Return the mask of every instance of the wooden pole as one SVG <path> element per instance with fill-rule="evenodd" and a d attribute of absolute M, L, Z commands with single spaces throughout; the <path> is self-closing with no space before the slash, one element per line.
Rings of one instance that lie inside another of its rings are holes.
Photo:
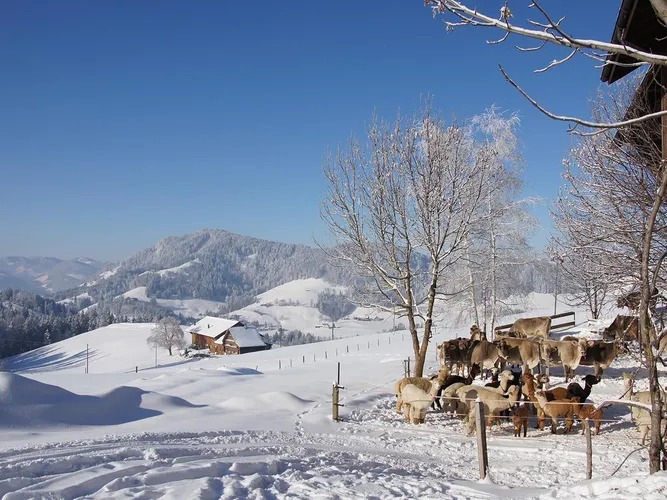
<path fill-rule="evenodd" d="M 337 384 L 333 384 L 332 395 L 332 417 L 335 422 L 339 421 L 338 405 L 339 397 L 339 389 Z"/>
<path fill-rule="evenodd" d="M 485 479 L 488 471 L 488 458 L 486 438 L 486 425 L 483 405 L 479 397 L 476 402 L 476 423 L 477 443 L 480 479 Z"/>
<path fill-rule="evenodd" d="M 281 360 L 279 360 L 279 370 L 281 370 Z"/>
<path fill-rule="evenodd" d="M 592 479 L 592 445 L 590 420 L 586 419 L 585 427 L 586 449 L 586 479 Z"/>
<path fill-rule="evenodd" d="M 332 392 L 332 417 L 335 422 L 339 421 L 339 406 L 344 406 L 339 403 L 339 390 L 344 387 L 340 387 L 340 361 L 337 364 L 337 377 L 336 381 L 333 385 Z"/>
<path fill-rule="evenodd" d="M 87 374 L 89 370 L 89 348 L 87 343 L 86 348 L 86 364 L 85 373 Z"/>

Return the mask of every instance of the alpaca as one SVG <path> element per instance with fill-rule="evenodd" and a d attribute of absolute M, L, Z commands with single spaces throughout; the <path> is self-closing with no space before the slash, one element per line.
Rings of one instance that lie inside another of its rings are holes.
<path fill-rule="evenodd" d="M 520 437 L 521 429 L 523 429 L 523 437 L 526 437 L 529 417 L 530 415 L 530 409 L 528 405 L 521 404 L 515 407 L 512 415 L 512 419 L 514 427 L 514 437 Z"/>
<path fill-rule="evenodd" d="M 436 396 L 439 385 L 438 381 L 433 381 L 429 392 L 424 391 L 414 384 L 407 384 L 402 391 L 402 398 L 405 409 L 404 414 L 406 420 L 414 424 L 424 423 L 426 413 L 431 404 Z"/>

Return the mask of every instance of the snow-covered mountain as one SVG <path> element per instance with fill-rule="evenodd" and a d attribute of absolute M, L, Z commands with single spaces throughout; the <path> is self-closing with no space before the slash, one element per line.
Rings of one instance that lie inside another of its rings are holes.
<path fill-rule="evenodd" d="M 180 301 L 193 299 L 224 303 L 228 310 L 237 309 L 253 302 L 256 296 L 277 286 L 296 279 L 309 278 L 322 278 L 335 283 L 349 283 L 352 275 L 349 271 L 329 265 L 325 255 L 320 249 L 299 245 L 274 242 L 239 235 L 216 229 L 207 229 L 178 237 L 166 237 L 154 245 L 105 270 L 81 288 L 67 292 L 71 295 L 86 292 L 96 300 L 124 296 L 150 299 Z"/>
<path fill-rule="evenodd" d="M 78 258 L 70 260 L 66 260 L 48 257 L 25 257 L 11 256 L 9 257 L 0 257 L 0 289 L 7 288 L 14 288 L 49 296 L 56 292 L 76 287 L 84 283 L 91 277 L 99 273 L 107 264 L 87 258 Z"/>

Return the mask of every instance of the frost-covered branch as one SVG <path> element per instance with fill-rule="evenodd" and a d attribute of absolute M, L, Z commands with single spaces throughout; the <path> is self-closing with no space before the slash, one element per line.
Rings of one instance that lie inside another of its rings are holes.
<path fill-rule="evenodd" d="M 512 35 L 525 39 L 540 42 L 535 46 L 515 46 L 520 52 L 537 52 L 549 45 L 570 49 L 568 54 L 562 58 L 553 60 L 536 69 L 535 73 L 543 73 L 571 61 L 575 55 L 580 54 L 603 63 L 601 67 L 613 65 L 633 68 L 650 65 L 667 66 L 667 56 L 621 43 L 615 43 L 575 36 L 568 32 L 564 26 L 565 16 L 555 19 L 541 4 L 538 0 L 533 0 L 530 5 L 542 19 L 526 19 L 523 24 L 512 21 L 515 17 L 510 12 L 506 1 L 502 8 L 498 17 L 485 13 L 463 1 L 449 0 L 425 0 L 425 4 L 432 8 L 434 15 L 450 16 L 445 22 L 448 30 L 464 27 L 476 27 L 487 28 L 501 33 L 499 39 L 487 41 L 492 44 L 502 43 Z M 537 109 L 551 119 L 571 123 L 570 132 L 574 132 L 579 126 L 591 129 L 618 129 L 667 115 L 665 111 L 654 112 L 648 111 L 644 114 L 611 122 L 602 122 L 554 113 L 534 99 L 506 73 L 503 67 L 499 65 L 503 77 L 526 99 Z M 633 60 L 629 62 L 612 56 L 624 56 Z"/>

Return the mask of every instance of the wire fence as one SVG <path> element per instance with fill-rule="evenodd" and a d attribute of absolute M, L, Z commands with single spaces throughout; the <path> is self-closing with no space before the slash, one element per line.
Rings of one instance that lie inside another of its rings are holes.
<path fill-rule="evenodd" d="M 480 479 L 484 479 L 488 471 L 488 457 L 486 428 L 495 424 L 503 428 L 503 423 L 512 422 L 512 430 L 515 437 L 520 437 L 522 428 L 526 438 L 528 423 L 533 423 L 535 428 L 542 430 L 551 427 L 553 433 L 562 421 L 565 425 L 564 432 L 571 432 L 575 424 L 579 424 L 586 441 L 586 477 L 591 480 L 593 469 L 593 448 L 591 436 L 591 428 L 595 429 L 596 436 L 601 430 L 601 426 L 624 425 L 629 423 L 628 418 L 604 416 L 605 409 L 615 405 L 640 408 L 648 416 L 651 411 L 651 406 L 628 398 L 626 390 L 618 399 L 606 399 L 600 402 L 559 399 L 548 401 L 540 401 L 520 391 L 516 400 L 505 400 L 506 395 L 503 390 L 496 391 L 479 384 L 467 384 L 468 390 L 476 389 L 498 394 L 486 404 L 482 396 L 468 397 L 464 394 L 455 396 L 434 396 L 430 395 L 411 400 L 409 404 L 420 403 L 421 408 L 426 404 L 428 408 L 437 401 L 441 404 L 440 411 L 433 409 L 424 414 L 445 414 L 453 419 L 461 418 L 467 422 L 468 435 L 476 434 L 480 472 Z M 341 406 L 353 407 L 352 398 L 358 394 L 340 398 L 341 385 L 335 384 L 332 400 L 336 421 L 341 420 L 338 411 Z M 632 454 L 649 448 L 642 443 L 641 447 L 632 450 L 611 474 L 611 477 L 618 472 Z M 414 416 L 410 411 L 409 407 L 401 412 L 408 424 Z M 396 380 L 389 380 L 375 388 L 386 393 L 386 386 L 394 384 Z M 404 404 L 398 394 L 397 409 Z M 405 359 L 403 363 L 404 374 L 409 360 Z M 529 410 L 516 411 L 522 407 Z M 667 411 L 662 418 L 667 420 Z M 493 399 L 501 404 L 494 405 Z M 492 435 L 492 440 L 497 437 Z"/>

